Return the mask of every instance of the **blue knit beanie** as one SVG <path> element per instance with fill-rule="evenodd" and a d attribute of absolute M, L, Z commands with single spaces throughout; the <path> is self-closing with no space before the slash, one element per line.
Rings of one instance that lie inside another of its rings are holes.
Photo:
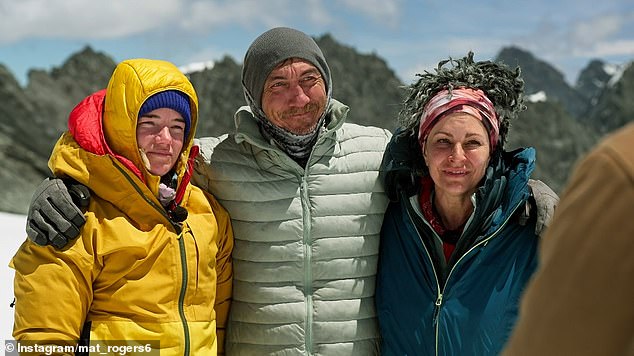
<path fill-rule="evenodd" d="M 144 102 L 139 111 L 139 117 L 140 117 L 154 110 L 161 108 L 167 108 L 175 110 L 182 116 L 185 121 L 185 126 L 184 137 L 187 139 L 191 124 L 191 110 L 189 98 L 186 94 L 177 90 L 169 90 L 157 93 L 151 96 Z"/>

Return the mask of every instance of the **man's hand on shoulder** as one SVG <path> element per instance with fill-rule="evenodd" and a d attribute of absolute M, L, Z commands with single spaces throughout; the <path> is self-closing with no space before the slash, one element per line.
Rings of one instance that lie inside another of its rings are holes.
<path fill-rule="evenodd" d="M 541 235 L 549 225 L 554 215 L 555 209 L 559 201 L 559 197 L 550 187 L 540 180 L 529 179 L 528 183 L 535 201 L 537 212 L 537 218 L 535 231 L 536 235 Z"/>
<path fill-rule="evenodd" d="M 81 226 L 85 224 L 86 220 L 81 209 L 87 207 L 90 200 L 90 193 L 87 187 L 76 182 L 57 178 L 46 178 L 37 188 L 33 195 L 27 217 L 26 232 L 30 240 L 39 245 L 52 245 L 60 250 L 79 235 Z"/>

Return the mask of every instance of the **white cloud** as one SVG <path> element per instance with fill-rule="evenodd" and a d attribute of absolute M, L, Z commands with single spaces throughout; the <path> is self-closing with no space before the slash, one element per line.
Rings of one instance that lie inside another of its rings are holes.
<path fill-rule="evenodd" d="M 342 4 L 345 7 L 353 11 L 363 14 L 370 17 L 377 23 L 383 24 L 392 27 L 398 25 L 401 14 L 402 0 L 339 0 L 338 2 Z"/>
<path fill-rule="evenodd" d="M 609 14 L 607 15 L 599 16 L 589 20 L 584 20 L 573 24 L 570 34 L 570 37 L 574 44 L 578 46 L 584 46 L 591 45 L 609 38 L 619 32 L 620 28 L 623 26 L 625 18 L 622 14 Z"/>
<path fill-rule="evenodd" d="M 348 9 L 379 24 L 395 27 L 399 22 L 403 0 L 338 0 L 339 7 L 329 8 L 322 0 L 308 0 L 300 4 L 292 0 L 230 0 L 137 0 L 133 1 L 121 0 L 97 1 L 73 0 L 22 0 L 20 1 L 4 1 L 0 6 L 0 43 L 10 43 L 32 38 L 83 39 L 113 39 L 147 33 L 154 30 L 167 30 L 171 29 L 199 34 L 221 26 L 231 26 L 241 28 L 271 27 L 290 24 L 309 27 L 313 26 L 324 27 L 337 25 L 336 15 L 343 9 Z"/>
<path fill-rule="evenodd" d="M 0 44 L 14 42 L 29 38 L 108 39 L 119 38 L 160 29 L 172 29 L 194 32 L 198 34 L 222 26 L 236 26 L 240 28 L 249 28 L 262 26 L 273 27 L 291 23 L 307 23 L 312 25 L 327 26 L 335 21 L 321 0 L 309 0 L 301 5 L 301 12 L 297 9 L 299 5 L 291 0 L 270 0 L 266 1 L 252 0 L 215 1 L 205 0 L 112 0 L 99 2 L 79 0 L 23 0 L 3 2 L 0 6 Z"/>
<path fill-rule="evenodd" d="M 321 26 L 327 26 L 332 24 L 335 20 L 331 14 L 327 10 L 322 0 L 306 0 L 307 14 L 308 18 L 310 22 L 316 25 Z"/>
<path fill-rule="evenodd" d="M 587 48 L 577 48 L 574 53 L 577 56 L 599 58 L 603 58 L 613 56 L 634 56 L 634 39 L 625 39 L 621 40 L 613 40 L 596 43 Z"/>
<path fill-rule="evenodd" d="M 634 27 L 634 12 L 625 12 L 598 16 L 588 21 L 581 21 L 573 26 L 570 34 L 571 42 L 573 45 L 572 54 L 576 56 L 581 56 L 597 58 L 601 57 L 620 56 L 632 56 L 634 53 L 634 40 L 631 36 L 631 28 Z"/>
<path fill-rule="evenodd" d="M 326 25 L 334 22 L 321 0 L 309 0 L 299 4 L 292 0 L 269 0 L 265 1 L 251 0 L 213 1 L 205 0 L 195 0 L 188 5 L 188 17 L 183 23 L 183 27 L 190 30 L 207 30 L 217 26 L 230 25 L 237 25 L 248 28 L 260 25 L 267 27 L 281 26 L 289 22 L 298 23 L 307 22 L 314 25 Z"/>
<path fill-rule="evenodd" d="M 517 4 L 497 1 L 457 13 L 448 8 L 445 0 L 306 0 L 300 3 L 293 0 L 114 0 L 105 1 L 64 0 L 0 0 L 0 46 L 13 43 L 30 44 L 26 39 L 58 39 L 89 43 L 100 42 L 116 56 L 144 55 L 164 58 L 179 64 L 217 59 L 227 53 L 239 61 L 250 41 L 264 29 L 276 26 L 292 26 L 313 35 L 330 32 L 339 40 L 365 51 L 377 52 L 406 82 L 418 68 L 433 68 L 438 60 L 451 56 L 460 56 L 473 49 L 477 59 L 486 59 L 495 55 L 504 46 L 513 44 L 530 51 L 538 57 L 566 70 L 569 77 L 577 72 L 589 57 L 616 61 L 633 55 L 634 12 L 621 0 L 607 0 L 597 3 L 592 0 L 566 0 L 551 2 L 540 1 Z M 463 0 L 456 0 L 456 6 L 463 7 L 473 5 Z M 41 61 L 29 60 L 28 66 L 42 66 Z M 47 45 L 56 43 L 52 41 L 40 41 Z"/>
<path fill-rule="evenodd" d="M 291 12 L 292 7 L 288 6 L 289 0 L 272 0 L 265 2 L 250 0 L 237 0 L 224 2 L 203 0 L 192 1 L 188 6 L 187 15 L 183 22 L 183 28 L 190 30 L 208 30 L 217 26 L 232 24 L 248 27 L 257 24 L 278 25 L 281 18 L 287 17 Z M 279 9 L 279 11 L 273 12 L 265 10 L 269 8 Z"/>
<path fill-rule="evenodd" d="M 439 61 L 447 59 L 451 57 L 455 59 L 464 57 L 470 50 L 474 52 L 475 60 L 491 60 L 497 55 L 501 48 L 509 44 L 508 40 L 491 36 L 466 36 L 448 35 L 441 37 L 400 38 L 380 37 L 372 37 L 371 33 L 366 37 L 356 37 L 357 41 L 366 45 L 361 50 L 371 50 L 383 58 L 389 58 L 388 65 L 395 70 L 397 75 L 404 83 L 408 84 L 417 79 L 416 74 L 434 70 L 437 66 Z"/>
<path fill-rule="evenodd" d="M 542 21 L 534 31 L 516 39 L 516 43 L 524 45 L 527 49 L 539 54 L 543 53 L 545 58 L 560 59 L 571 56 L 592 58 L 610 56 L 628 56 L 632 54 L 634 44 L 628 29 L 634 25 L 634 13 L 630 12 L 623 13 L 606 13 L 589 18 L 576 18 L 571 22 L 563 23 L 547 20 Z"/>
<path fill-rule="evenodd" d="M 82 38 L 114 38 L 143 32 L 161 26 L 168 26 L 170 22 L 178 21 L 181 0 L 137 0 L 133 1 L 115 0 L 97 2 L 78 0 L 25 0 L 3 2 L 0 12 L 0 43 L 7 43 L 33 37 Z"/>

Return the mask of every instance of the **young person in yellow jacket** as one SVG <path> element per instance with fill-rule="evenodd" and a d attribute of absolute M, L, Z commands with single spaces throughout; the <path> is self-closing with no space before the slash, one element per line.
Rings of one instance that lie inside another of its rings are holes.
<path fill-rule="evenodd" d="M 193 141 L 197 119 L 198 102 L 193 86 L 175 66 L 168 62 L 144 59 L 122 61 L 116 68 L 107 88 L 84 99 L 71 113 L 68 130 L 58 141 L 49 160 L 49 166 L 54 176 L 71 178 L 91 189 L 91 198 L 85 215 L 87 220 L 78 239 L 62 250 L 50 246 L 43 248 L 26 239 L 10 263 L 15 270 L 15 318 L 13 335 L 16 339 L 56 345 L 91 345 L 107 352 L 108 345 L 144 345 L 152 339 L 162 355 L 214 355 L 222 350 L 224 331 L 231 295 L 233 237 L 229 217 L 213 196 L 189 184 L 192 160 L 198 151 Z"/>

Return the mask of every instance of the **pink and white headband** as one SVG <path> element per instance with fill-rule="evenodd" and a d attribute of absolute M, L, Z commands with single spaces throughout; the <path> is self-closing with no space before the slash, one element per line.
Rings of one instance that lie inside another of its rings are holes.
<path fill-rule="evenodd" d="M 475 117 L 481 120 L 488 131 L 491 147 L 491 152 L 495 151 L 499 138 L 499 121 L 496 113 L 493 104 L 482 90 L 462 87 L 451 90 L 442 90 L 432 97 L 425 106 L 421 115 L 418 138 L 422 148 L 432 127 L 441 119 L 451 113 L 460 112 L 466 113 Z"/>

